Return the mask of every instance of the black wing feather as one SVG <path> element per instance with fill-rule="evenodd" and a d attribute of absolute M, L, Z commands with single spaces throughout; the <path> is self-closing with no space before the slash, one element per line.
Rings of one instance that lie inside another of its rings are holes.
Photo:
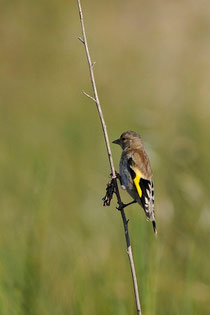
<path fill-rule="evenodd" d="M 139 184 L 142 191 L 141 201 L 144 209 L 149 217 L 150 217 L 150 208 L 149 206 L 151 201 L 152 203 L 152 207 L 154 204 L 154 193 L 153 182 L 145 179 L 141 178 Z"/>
<path fill-rule="evenodd" d="M 154 231 L 157 235 L 156 224 L 154 214 L 154 186 L 152 181 L 142 178 L 140 178 L 139 185 L 142 191 L 142 196 L 140 197 L 141 203 L 142 206 L 148 219 L 150 219 L 152 220 L 153 228 Z M 135 179 L 136 175 L 134 171 L 130 166 L 132 163 L 132 159 L 131 157 L 128 161 L 128 168 L 130 173 L 133 180 Z"/>

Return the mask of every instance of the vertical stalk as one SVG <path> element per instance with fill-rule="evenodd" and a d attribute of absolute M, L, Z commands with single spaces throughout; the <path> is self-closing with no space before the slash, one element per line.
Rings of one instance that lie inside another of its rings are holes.
<path fill-rule="evenodd" d="M 81 6 L 80 0 L 77 0 L 78 7 L 81 25 L 82 33 L 82 39 L 80 36 L 79 39 L 83 44 L 85 48 L 86 55 L 88 63 L 91 81 L 94 97 L 91 96 L 84 92 L 84 94 L 95 102 L 98 112 L 102 127 L 103 132 L 109 161 L 110 167 L 112 174 L 112 180 L 114 187 L 114 191 L 116 195 L 119 207 L 118 208 L 121 213 L 124 229 L 128 256 L 129 260 L 132 277 L 135 297 L 137 314 L 142 315 L 141 311 L 141 307 L 138 289 L 137 276 L 136 278 L 135 266 L 132 253 L 128 228 L 128 221 L 125 214 L 124 209 L 124 205 L 121 199 L 120 195 L 116 176 L 116 172 L 114 166 L 108 135 L 106 126 L 98 95 L 94 74 L 93 65 L 90 55 L 85 30 L 83 14 Z"/>

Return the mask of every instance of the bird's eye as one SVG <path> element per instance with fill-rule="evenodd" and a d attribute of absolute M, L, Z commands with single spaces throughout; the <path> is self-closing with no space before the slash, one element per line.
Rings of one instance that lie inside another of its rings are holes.
<path fill-rule="evenodd" d="M 122 141 L 125 141 L 125 138 L 123 136 Z"/>

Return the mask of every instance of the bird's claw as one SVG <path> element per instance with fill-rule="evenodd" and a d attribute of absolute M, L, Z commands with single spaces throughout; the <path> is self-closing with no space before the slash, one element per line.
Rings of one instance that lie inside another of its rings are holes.
<path fill-rule="evenodd" d="M 132 204 L 136 203 L 138 201 L 134 200 L 132 202 L 125 204 L 123 202 L 116 208 L 119 210 L 121 210 Z"/>
<path fill-rule="evenodd" d="M 122 203 L 121 204 L 120 203 L 118 207 L 115 208 L 120 211 L 124 209 L 126 206 L 126 204 Z"/>

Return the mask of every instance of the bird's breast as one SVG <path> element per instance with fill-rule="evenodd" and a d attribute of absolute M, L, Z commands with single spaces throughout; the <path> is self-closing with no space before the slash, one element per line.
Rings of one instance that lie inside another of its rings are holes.
<path fill-rule="evenodd" d="M 128 160 L 127 158 L 122 156 L 120 161 L 119 168 L 120 173 L 121 177 L 122 183 L 126 188 L 128 192 L 132 191 L 133 189 L 133 181 L 130 172 L 128 164 Z"/>

